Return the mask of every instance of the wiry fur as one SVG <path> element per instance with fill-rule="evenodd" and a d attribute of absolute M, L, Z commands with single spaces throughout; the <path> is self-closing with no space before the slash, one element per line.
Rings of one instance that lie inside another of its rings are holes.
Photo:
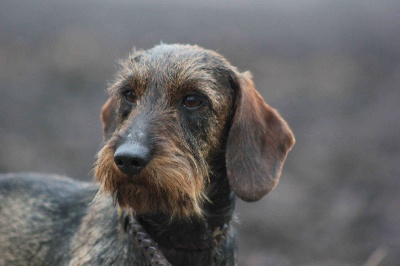
<path fill-rule="evenodd" d="M 235 265 L 235 233 L 231 226 L 236 196 L 247 201 L 259 200 L 276 186 L 287 154 L 294 143 L 294 138 L 287 124 L 274 109 L 267 105 L 255 88 L 250 73 L 241 73 L 219 54 L 196 46 L 163 44 L 146 51 L 136 51 L 126 60 L 121 62 L 121 69 L 108 89 L 110 97 L 104 105 L 101 114 L 105 144 L 99 153 L 95 168 L 95 175 L 100 187 L 62 178 L 28 174 L 0 176 L 0 265 L 150 265 L 123 229 L 113 201 L 130 213 L 135 213 L 135 218 L 159 245 L 160 250 L 173 265 Z M 149 162 L 138 172 L 126 174 L 113 162 L 116 152 L 120 146 L 135 143 L 139 139 L 150 153 Z M 217 245 L 201 248 L 197 245 L 212 236 L 216 229 L 228 226 L 226 237 Z M 193 94 L 201 97 L 202 105 L 194 109 L 185 108 L 182 104 L 186 96 Z M 125 91 L 133 91 L 137 100 L 129 105 L 124 99 Z M 96 193 L 96 200 L 90 204 Z"/>
<path fill-rule="evenodd" d="M 223 90 L 218 82 L 219 75 L 230 75 L 221 63 L 221 73 L 215 73 L 215 70 L 209 67 L 211 61 L 227 62 L 223 58 L 210 52 L 212 56 L 197 47 L 187 46 L 161 46 L 155 48 L 150 52 L 144 51 L 134 52 L 128 60 L 121 62 L 122 68 L 115 81 L 110 87 L 109 92 L 114 101 L 114 109 L 118 109 L 116 120 L 116 130 L 99 154 L 95 170 L 95 175 L 102 185 L 103 191 L 115 194 L 120 206 L 125 207 L 130 207 L 138 213 L 156 213 L 160 212 L 180 217 L 201 216 L 203 211 L 201 206 L 206 197 L 203 191 L 209 180 L 210 171 L 207 162 L 210 153 L 222 148 L 221 134 L 228 122 L 227 116 L 231 107 L 233 91 L 229 92 L 224 97 L 216 92 Z M 151 161 L 138 175 L 132 178 L 120 172 L 114 163 L 113 158 L 116 148 L 126 137 L 133 122 L 139 119 L 145 121 L 151 135 L 149 143 L 153 143 L 155 152 Z M 198 126 L 197 136 L 185 135 L 186 131 L 182 125 L 182 111 L 174 105 L 186 94 L 191 92 L 194 88 L 208 94 L 215 108 L 215 114 L 210 113 L 209 119 L 215 119 L 209 127 L 205 122 Z M 137 104 L 125 118 L 121 116 L 126 110 L 120 97 L 121 89 L 133 89 L 140 99 Z M 103 120 L 105 127 L 114 121 Z"/>
<path fill-rule="evenodd" d="M 176 146 L 171 144 L 173 138 L 176 138 L 175 142 L 179 142 L 179 136 L 174 137 L 170 136 L 170 139 L 159 139 L 158 145 L 163 148 L 158 149 L 152 160 L 146 168 L 132 180 L 124 174 L 119 171 L 115 165 L 113 159 L 115 148 L 113 139 L 108 142 L 99 154 L 95 174 L 101 184 L 102 191 L 116 194 L 116 199 L 121 207 L 129 207 L 138 213 L 155 213 L 159 212 L 168 213 L 174 216 L 179 215 L 185 217 L 194 214 L 202 216 L 201 203 L 206 198 L 203 192 L 205 181 L 207 178 L 207 166 L 204 160 L 196 160 L 193 155 L 186 156 L 185 147 Z M 179 204 L 180 208 L 175 207 Z"/>

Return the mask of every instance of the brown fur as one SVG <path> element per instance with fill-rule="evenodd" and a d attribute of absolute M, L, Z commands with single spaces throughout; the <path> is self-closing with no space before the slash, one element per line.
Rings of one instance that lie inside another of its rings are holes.
<path fill-rule="evenodd" d="M 228 175 L 231 187 L 237 196 L 247 201 L 256 201 L 260 199 L 277 185 L 280 176 L 283 163 L 286 158 L 287 153 L 294 144 L 294 138 L 292 133 L 286 122 L 283 120 L 276 110 L 272 108 L 264 102 L 260 94 L 256 90 L 251 76 L 248 72 L 240 75 L 240 84 L 241 88 L 237 102 L 236 111 L 227 143 L 226 161 L 227 165 Z"/>
<path fill-rule="evenodd" d="M 143 251 L 126 231 L 119 212 L 112 205 L 112 198 L 150 235 L 171 265 L 235 265 L 235 231 L 232 224 L 236 196 L 247 201 L 256 201 L 272 190 L 277 184 L 285 158 L 294 143 L 294 138 L 288 125 L 275 110 L 266 104 L 256 89 L 248 72 L 241 73 L 219 54 L 196 46 L 184 45 L 159 45 L 147 51 L 136 51 L 125 61 L 113 84 L 109 88 L 110 97 L 103 106 L 101 116 L 105 144 L 99 153 L 95 168 L 95 176 L 101 188 L 65 178 L 32 174 L 0 175 L 0 265 L 149 265 Z M 189 108 L 184 103 L 189 95 L 195 95 L 201 104 L 194 108 Z M 99 196 L 90 204 L 95 193 Z"/>
<path fill-rule="evenodd" d="M 120 172 L 113 162 L 113 157 L 115 151 L 112 140 L 100 151 L 95 174 L 102 185 L 103 190 L 112 194 L 117 193 L 117 198 L 118 202 L 121 207 L 130 207 L 135 211 L 139 213 L 154 213 L 159 211 L 176 215 L 190 216 L 194 212 L 201 216 L 200 200 L 205 196 L 200 193 L 203 191 L 205 180 L 202 179 L 207 177 L 206 166 L 205 162 L 198 163 L 193 157 L 184 153 L 185 147 L 176 146 L 173 141 L 179 144 L 179 135 L 174 139 L 160 139 L 163 149 L 156 154 L 150 163 L 144 170 L 137 175 L 134 181 Z M 175 208 L 178 204 L 181 208 Z"/>
<path fill-rule="evenodd" d="M 138 213 L 155 213 L 160 212 L 185 217 L 202 214 L 202 205 L 207 196 L 203 192 L 207 185 L 211 173 L 208 163 L 223 147 L 227 138 L 225 156 L 229 182 L 236 195 L 247 201 L 256 201 L 274 188 L 278 181 L 283 163 L 288 151 L 294 143 L 294 138 L 286 123 L 277 112 L 266 104 L 256 90 L 249 73 L 241 73 L 221 56 L 216 53 L 194 46 L 177 46 L 172 54 L 163 55 L 158 51 L 159 47 L 153 48 L 153 54 L 143 51 L 134 52 L 127 61 L 122 62 L 122 69 L 109 89 L 111 96 L 103 107 L 101 116 L 106 144 L 99 154 L 95 169 L 95 176 L 102 186 L 103 191 L 114 195 L 121 207 L 131 207 Z M 146 116 L 152 128 L 156 144 L 156 151 L 150 163 L 133 179 L 119 171 L 113 160 L 114 153 L 119 140 L 124 138 L 131 127 L 134 120 L 145 112 L 149 112 Z M 204 131 L 202 136 L 198 136 L 195 150 L 190 148 L 187 142 L 182 141 L 185 137 L 185 131 L 179 124 L 181 114 L 168 103 L 175 102 L 187 94 L 194 87 L 208 96 L 215 111 L 209 118 L 214 123 Z M 121 107 L 121 88 L 134 90 L 139 100 L 135 109 L 130 111 L 126 118 L 125 110 Z M 238 87 L 235 104 L 234 96 L 221 86 L 219 79 L 227 78 L 227 72 Z M 163 87 L 165 96 L 150 103 L 152 90 L 148 89 L 156 84 Z M 229 120 L 230 109 L 235 112 L 228 138 L 224 136 Z M 218 78 L 213 68 L 221 68 Z M 183 60 L 175 60 L 186 54 Z M 152 105 L 150 109 L 145 109 L 146 105 Z M 205 71 L 206 66 L 211 70 Z"/>

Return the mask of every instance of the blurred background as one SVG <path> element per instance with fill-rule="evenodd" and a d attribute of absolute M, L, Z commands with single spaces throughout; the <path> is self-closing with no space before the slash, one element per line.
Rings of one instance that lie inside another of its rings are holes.
<path fill-rule="evenodd" d="M 99 111 L 107 97 L 105 90 L 118 68 L 117 60 L 126 57 L 133 47 L 147 49 L 159 43 L 191 43 L 218 51 L 241 70 L 249 70 L 253 73 L 256 86 L 270 105 L 277 108 L 293 129 L 297 142 L 288 158 L 279 184 L 273 192 L 257 203 L 238 202 L 239 265 L 400 265 L 400 1 L 337 1 L 333 0 L 265 1 L 230 0 L 193 2 L 176 0 L 124 1 L 93 1 L 1 0 L 0 5 L 0 172 L 30 171 L 62 174 L 83 180 L 92 180 L 91 169 L 102 141 Z"/>

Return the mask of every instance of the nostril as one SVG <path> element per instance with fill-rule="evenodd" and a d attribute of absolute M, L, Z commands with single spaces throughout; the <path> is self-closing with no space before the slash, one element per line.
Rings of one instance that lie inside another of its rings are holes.
<path fill-rule="evenodd" d="M 118 157 L 115 161 L 116 165 L 120 167 L 122 167 L 124 164 L 122 159 L 118 159 Z"/>
<path fill-rule="evenodd" d="M 133 167 L 142 167 L 143 165 L 143 164 L 141 161 L 137 160 L 132 160 L 131 163 Z"/>

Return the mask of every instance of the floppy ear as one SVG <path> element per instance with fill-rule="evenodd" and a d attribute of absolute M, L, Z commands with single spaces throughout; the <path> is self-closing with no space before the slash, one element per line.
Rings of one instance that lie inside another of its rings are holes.
<path fill-rule="evenodd" d="M 111 97 L 105 103 L 102 108 L 100 116 L 100 119 L 102 123 L 103 133 L 103 140 L 105 141 L 109 139 L 114 131 L 115 131 L 116 125 L 115 119 L 116 117 L 116 102 L 115 98 Z"/>
<path fill-rule="evenodd" d="M 237 85 L 236 108 L 233 118 L 227 141 L 226 152 L 226 164 L 228 177 L 231 188 L 236 195 L 243 200 L 252 202 L 259 200 L 274 188 L 278 182 L 283 164 L 287 154 L 295 142 L 292 132 L 287 124 L 275 109 L 266 104 L 261 95 L 256 91 L 250 72 L 236 74 Z"/>

